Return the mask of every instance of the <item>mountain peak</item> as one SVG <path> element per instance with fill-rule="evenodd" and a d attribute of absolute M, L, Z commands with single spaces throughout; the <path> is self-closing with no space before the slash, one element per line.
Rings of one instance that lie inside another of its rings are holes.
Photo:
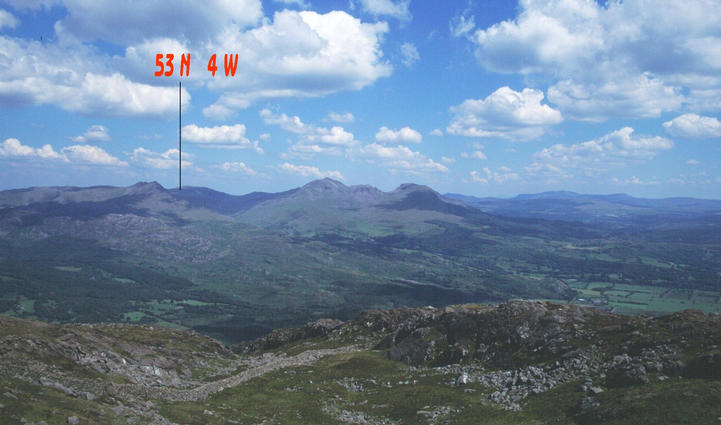
<path fill-rule="evenodd" d="M 326 177 L 326 178 L 315 180 L 308 183 L 302 187 L 303 190 L 310 191 L 318 192 L 325 191 L 341 191 L 347 189 L 347 186 L 340 182 L 336 180 Z"/>
<path fill-rule="evenodd" d="M 397 188 L 392 192 L 403 192 L 424 191 L 428 191 L 436 193 L 434 190 L 427 186 L 413 183 L 403 183 Z"/>
<path fill-rule="evenodd" d="M 165 188 L 156 181 L 149 182 L 139 182 L 129 187 L 134 193 L 149 193 L 159 191 L 165 191 Z"/>

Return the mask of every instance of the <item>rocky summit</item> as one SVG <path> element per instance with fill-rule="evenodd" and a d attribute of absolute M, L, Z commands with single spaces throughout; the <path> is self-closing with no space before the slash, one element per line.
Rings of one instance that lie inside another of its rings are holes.
<path fill-rule="evenodd" d="M 692 310 L 656 317 L 628 317 L 580 306 L 537 301 L 511 301 L 496 305 L 464 305 L 365 311 L 350 321 L 319 319 L 299 328 L 278 329 L 261 338 L 229 347 L 196 332 L 127 324 L 51 324 L 0 315 L 0 424 L 503 424 L 715 424 L 721 415 L 721 317 Z"/>

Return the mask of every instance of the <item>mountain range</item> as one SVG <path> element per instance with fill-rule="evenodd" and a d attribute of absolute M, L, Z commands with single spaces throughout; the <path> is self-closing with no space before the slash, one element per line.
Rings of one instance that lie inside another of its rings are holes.
<path fill-rule="evenodd" d="M 348 186 L 329 178 L 279 193 L 258 192 L 237 196 L 198 187 L 166 189 L 154 181 L 125 187 L 41 187 L 0 191 L 0 277 L 4 291 L 0 298 L 0 313 L 50 321 L 152 323 L 200 331 L 230 342 L 258 337 L 278 327 L 297 325 L 322 317 L 349 319 L 364 309 L 476 302 L 498 302 L 514 297 L 570 301 L 589 297 L 587 292 L 595 290 L 615 308 L 637 308 L 650 312 L 680 308 L 657 300 L 686 297 L 672 291 L 691 291 L 687 301 L 711 312 L 718 307 L 713 298 L 721 286 L 721 201 L 685 199 L 646 200 L 620 195 L 598 196 L 563 192 L 521 196 L 508 200 L 442 195 L 426 186 L 405 183 L 389 193 L 367 185 Z M 628 290 L 628 299 L 616 300 L 607 296 Z M 648 300 L 636 300 L 640 293 L 649 293 Z"/>

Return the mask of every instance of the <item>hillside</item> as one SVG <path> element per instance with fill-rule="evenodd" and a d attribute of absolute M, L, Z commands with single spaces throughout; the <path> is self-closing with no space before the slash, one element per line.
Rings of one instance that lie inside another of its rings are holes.
<path fill-rule="evenodd" d="M 0 423 L 95 424 L 143 423 L 148 424 L 441 424 L 712 424 L 721 416 L 721 318 L 691 310 L 655 318 L 614 315 L 591 308 L 534 301 L 513 301 L 498 305 L 461 305 L 448 307 L 366 311 L 348 322 L 324 319 L 293 329 L 280 329 L 260 339 L 230 348 L 198 333 L 125 324 L 59 325 L 0 316 Z"/>
<path fill-rule="evenodd" d="M 41 187 L 0 192 L 0 313 L 32 319 L 65 322 L 129 322 L 192 329 L 229 342 L 253 339 L 279 327 L 295 326 L 324 316 L 347 320 L 363 309 L 503 301 L 513 297 L 551 299 L 583 304 L 600 304 L 619 311 L 657 313 L 693 307 L 708 312 L 721 310 L 721 233 L 715 223 L 697 215 L 683 222 L 667 218 L 662 206 L 646 207 L 646 215 L 656 221 L 653 228 L 606 226 L 598 223 L 490 214 L 421 185 L 405 184 L 388 193 L 367 185 L 347 186 L 330 178 L 278 193 L 258 192 L 237 196 L 197 187 L 169 190 L 154 182 L 122 187 Z"/>
<path fill-rule="evenodd" d="M 565 191 L 555 191 L 536 194 L 524 194 L 508 199 L 504 199 L 488 197 L 482 198 L 457 194 L 445 194 L 448 198 L 458 200 L 487 213 L 514 217 L 537 218 L 553 220 L 578 221 L 617 228 L 640 227 L 647 231 L 672 228 L 684 228 L 696 226 L 711 227 L 718 233 L 721 226 L 721 200 L 685 198 L 646 199 L 633 197 L 625 194 L 591 195 Z"/>

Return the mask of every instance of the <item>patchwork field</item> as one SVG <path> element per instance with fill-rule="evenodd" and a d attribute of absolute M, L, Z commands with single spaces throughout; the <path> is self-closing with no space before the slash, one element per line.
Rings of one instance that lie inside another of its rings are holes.
<path fill-rule="evenodd" d="M 607 282 L 568 282 L 569 286 L 578 292 L 578 296 L 573 299 L 572 303 L 588 305 L 606 305 L 621 313 L 637 313 L 642 311 L 650 313 L 665 313 L 689 309 L 697 309 L 707 313 L 721 313 L 721 292 L 707 290 L 655 287 Z"/>

